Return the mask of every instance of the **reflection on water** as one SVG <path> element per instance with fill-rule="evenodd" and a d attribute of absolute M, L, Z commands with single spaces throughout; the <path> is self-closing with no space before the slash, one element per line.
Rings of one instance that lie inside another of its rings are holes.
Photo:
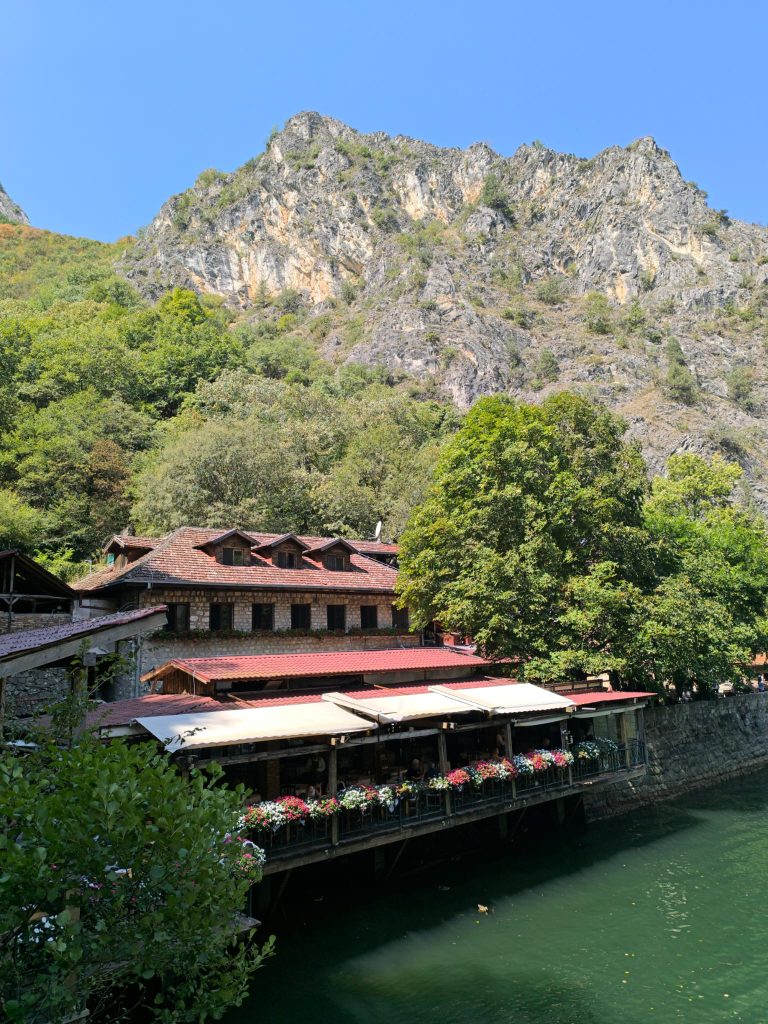
<path fill-rule="evenodd" d="M 440 868 L 422 878 L 422 888 L 398 893 L 393 882 L 384 887 L 380 898 L 278 940 L 278 955 L 256 976 L 250 1002 L 228 1016 L 226 1024 L 308 1022 L 347 1024 L 669 1024 L 768 1023 L 768 772 L 594 826 L 583 835 L 553 838 L 545 848 L 472 869 Z M 477 913 L 478 902 L 492 907 L 488 916 Z"/>

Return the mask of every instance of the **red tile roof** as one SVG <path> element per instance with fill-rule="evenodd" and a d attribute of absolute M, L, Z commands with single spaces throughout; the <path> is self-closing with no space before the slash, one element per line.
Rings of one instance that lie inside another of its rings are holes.
<path fill-rule="evenodd" d="M 138 717 L 144 717 L 224 710 L 232 708 L 232 704 L 205 696 L 198 696 L 186 694 L 149 694 L 138 698 L 106 703 L 90 710 L 87 716 L 86 723 L 89 728 L 128 725 Z"/>
<path fill-rule="evenodd" d="M 359 552 L 364 549 L 377 551 L 389 547 L 374 542 L 350 541 L 357 551 L 350 556 L 350 569 L 346 571 L 327 570 L 322 561 L 303 556 L 300 569 L 279 568 L 257 554 L 252 554 L 252 564 L 247 566 L 222 565 L 199 547 L 222 536 L 222 530 L 183 527 L 152 543 L 154 548 L 133 562 L 120 568 L 110 566 L 73 584 L 75 590 L 92 592 L 118 584 L 178 587 L 195 586 L 232 589 L 357 592 L 393 594 L 397 573 L 395 569 Z M 255 548 L 277 539 L 278 535 L 245 531 Z M 332 538 L 303 536 L 298 539 L 310 549 L 316 549 Z"/>
<path fill-rule="evenodd" d="M 601 691 L 599 692 L 590 692 L 568 693 L 561 694 L 580 706 L 589 706 L 617 701 L 648 698 L 658 696 L 654 693 L 637 691 Z"/>
<path fill-rule="evenodd" d="M 0 636 L 0 661 L 12 658 L 80 637 L 84 638 L 115 626 L 133 623 L 167 610 L 165 604 L 148 608 L 124 612 L 52 626 L 29 630 L 24 630 Z"/>
<path fill-rule="evenodd" d="M 440 669 L 465 668 L 470 672 L 487 666 L 491 663 L 477 656 L 436 648 L 405 648 L 367 651 L 300 654 L 275 654 L 271 655 L 175 659 L 145 675 L 144 680 L 161 677 L 169 668 L 177 668 L 202 682 L 331 676 L 407 671 L 432 671 Z"/>

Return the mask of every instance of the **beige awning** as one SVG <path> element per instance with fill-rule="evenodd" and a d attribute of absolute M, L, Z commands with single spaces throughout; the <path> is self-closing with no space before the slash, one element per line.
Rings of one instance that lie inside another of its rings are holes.
<path fill-rule="evenodd" d="M 521 713 L 561 711 L 565 714 L 576 706 L 570 699 L 532 684 L 514 683 L 507 685 L 498 685 L 471 687 L 453 689 L 443 686 L 431 686 L 430 690 L 453 698 L 470 706 L 476 710 L 482 710 L 496 714 L 506 714 L 513 715 Z"/>
<path fill-rule="evenodd" d="M 275 706 L 256 709 L 237 709 L 177 715 L 137 718 L 136 722 L 165 744 L 167 750 L 174 751 L 283 739 L 332 736 L 367 731 L 374 727 L 371 723 L 327 701 L 314 701 L 306 703 Z"/>
<path fill-rule="evenodd" d="M 346 694 L 338 693 L 323 693 L 324 699 L 355 712 L 368 716 L 379 723 L 391 723 L 456 714 L 466 713 L 472 710 L 466 703 L 448 695 L 449 691 L 441 692 L 431 689 L 426 692 L 402 694 L 393 693 L 389 694 L 375 691 L 378 695 L 353 698 Z"/>

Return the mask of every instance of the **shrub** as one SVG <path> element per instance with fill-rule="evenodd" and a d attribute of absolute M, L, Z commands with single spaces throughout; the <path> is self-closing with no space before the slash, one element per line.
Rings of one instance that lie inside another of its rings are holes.
<path fill-rule="evenodd" d="M 500 213 L 508 219 L 513 219 L 513 208 L 505 192 L 501 181 L 496 174 L 490 173 L 485 180 L 479 198 L 479 203 Z"/>
<path fill-rule="evenodd" d="M 734 403 L 746 411 L 751 412 L 757 411 L 758 405 L 755 398 L 754 391 L 756 381 L 754 371 L 748 367 L 741 365 L 737 365 L 727 374 L 726 381 L 728 398 Z"/>
<path fill-rule="evenodd" d="M 562 284 L 557 278 L 547 278 L 539 283 L 536 289 L 536 298 L 540 301 L 548 305 L 555 306 L 561 304 L 564 300 L 565 296 Z"/>
<path fill-rule="evenodd" d="M 645 268 L 640 275 L 640 286 L 643 291 L 649 291 L 653 288 L 656 276 L 656 272 L 651 268 Z"/>
<path fill-rule="evenodd" d="M 667 371 L 663 386 L 664 393 L 674 401 L 687 405 L 691 405 L 695 403 L 698 391 L 695 379 L 686 362 L 681 346 L 676 338 L 672 337 L 668 340 L 665 350 L 667 361 Z"/>
<path fill-rule="evenodd" d="M 584 303 L 585 307 L 584 322 L 587 329 L 592 333 L 600 335 L 606 335 L 611 333 L 613 329 L 612 309 L 606 297 L 598 292 L 590 292 L 585 297 Z"/>
<path fill-rule="evenodd" d="M 516 306 L 505 309 L 502 315 L 504 318 L 514 323 L 518 326 L 524 329 L 528 329 L 533 324 L 535 317 L 533 312 L 521 306 Z"/>
<path fill-rule="evenodd" d="M 371 218 L 376 226 L 381 230 L 385 232 L 389 232 L 396 231 L 399 225 L 396 215 L 392 209 L 381 207 L 377 207 L 372 211 Z"/>
<path fill-rule="evenodd" d="M 535 377 L 531 384 L 534 388 L 539 389 L 547 383 L 553 382 L 558 379 L 560 372 L 560 368 L 555 355 L 550 348 L 543 348 L 540 353 L 535 368 Z"/>
<path fill-rule="evenodd" d="M 348 306 L 356 300 L 356 291 L 354 286 L 349 280 L 344 280 L 341 285 L 340 290 L 340 297 Z"/>

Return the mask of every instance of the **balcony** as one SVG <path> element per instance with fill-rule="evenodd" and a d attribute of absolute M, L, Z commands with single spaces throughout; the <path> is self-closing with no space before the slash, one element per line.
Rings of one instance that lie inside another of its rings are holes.
<path fill-rule="evenodd" d="M 599 756 L 574 756 L 572 764 L 565 768 L 552 767 L 507 778 L 488 778 L 478 782 L 477 766 L 470 766 L 472 781 L 443 788 L 431 788 L 431 784 L 403 784 L 350 791 L 336 800 L 324 800 L 308 805 L 292 797 L 251 808 L 250 838 L 265 850 L 267 857 L 265 874 L 324 860 L 511 811 L 563 797 L 576 795 L 587 787 L 643 776 L 646 764 L 645 746 L 640 739 L 600 749 Z M 455 772 L 442 779 L 442 786 Z"/>

